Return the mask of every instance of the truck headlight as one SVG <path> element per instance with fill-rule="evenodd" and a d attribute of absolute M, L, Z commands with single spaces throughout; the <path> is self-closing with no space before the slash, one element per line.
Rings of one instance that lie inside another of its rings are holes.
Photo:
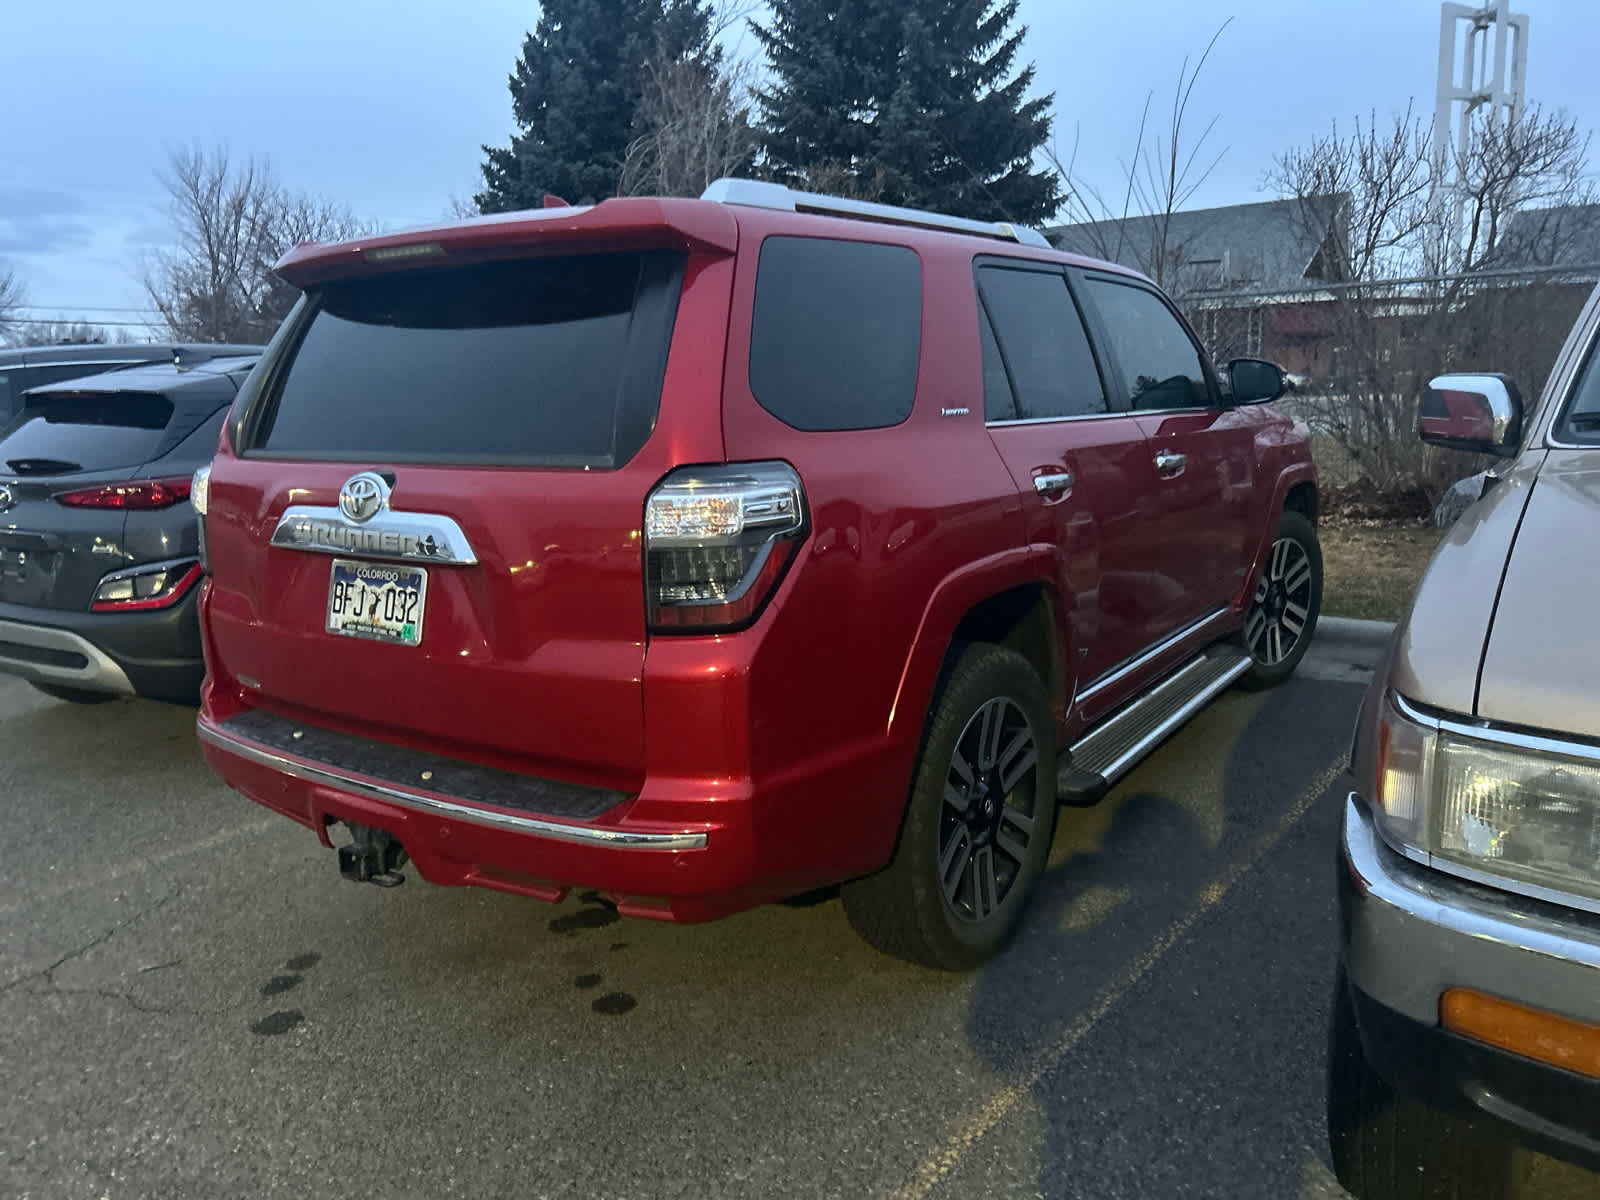
<path fill-rule="evenodd" d="M 1421 714 L 1392 697 L 1385 697 L 1378 725 L 1376 816 L 1390 841 L 1447 870 L 1452 863 L 1486 875 L 1600 901 L 1600 761 L 1552 741 L 1530 737 L 1505 740 L 1475 736 L 1470 729 Z"/>

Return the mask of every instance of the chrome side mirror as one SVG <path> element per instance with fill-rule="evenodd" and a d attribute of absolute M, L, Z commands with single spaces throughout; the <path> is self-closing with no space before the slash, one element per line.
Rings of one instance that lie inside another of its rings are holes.
<path fill-rule="evenodd" d="M 1523 417 L 1522 399 L 1514 382 L 1507 376 L 1499 374 L 1461 374 L 1440 376 L 1432 379 L 1419 407 L 1417 433 L 1424 442 L 1449 448 L 1506 457 L 1514 456 L 1520 446 Z"/>

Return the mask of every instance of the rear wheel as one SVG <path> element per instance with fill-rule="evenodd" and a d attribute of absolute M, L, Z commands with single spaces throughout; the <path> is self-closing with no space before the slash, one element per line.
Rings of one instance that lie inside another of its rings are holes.
<path fill-rule="evenodd" d="M 1329 1041 L 1327 1093 L 1327 1121 L 1331 1153 L 1338 1180 L 1357 1200 L 1508 1200 L 1530 1196 L 1527 1157 L 1487 1124 L 1441 1111 L 1415 1098 L 1397 1093 L 1373 1068 L 1364 1055 L 1350 987 L 1342 964 L 1336 977 Z"/>
<path fill-rule="evenodd" d="M 1288 679 L 1309 648 L 1320 612 L 1323 581 L 1323 563 L 1315 527 L 1305 515 L 1288 509 L 1281 514 L 1280 523 L 1253 593 L 1241 639 L 1252 660 L 1250 668 L 1240 681 L 1241 686 L 1253 689 L 1269 687 Z"/>
<path fill-rule="evenodd" d="M 1048 694 L 1036 671 L 1021 655 L 996 645 L 967 646 L 956 656 L 930 714 L 895 857 L 882 873 L 847 884 L 841 892 L 845 911 L 858 934 L 881 951 L 928 966 L 954 970 L 972 967 L 998 953 L 1014 931 L 1048 859 L 1056 812 L 1054 726 Z"/>
<path fill-rule="evenodd" d="M 55 699 L 72 703 L 89 705 L 110 702 L 118 697 L 112 694 L 85 690 L 51 684 L 30 681 L 32 686 L 40 692 Z"/>

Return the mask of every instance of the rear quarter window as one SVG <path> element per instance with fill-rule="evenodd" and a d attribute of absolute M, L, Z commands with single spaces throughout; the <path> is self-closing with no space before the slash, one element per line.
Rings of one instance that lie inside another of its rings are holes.
<path fill-rule="evenodd" d="M 908 246 L 774 235 L 763 242 L 759 259 L 752 320 L 748 385 L 760 406 L 786 424 L 802 431 L 859 430 L 897 425 L 910 415 L 915 401 L 921 332 L 922 283 L 920 259 Z"/>

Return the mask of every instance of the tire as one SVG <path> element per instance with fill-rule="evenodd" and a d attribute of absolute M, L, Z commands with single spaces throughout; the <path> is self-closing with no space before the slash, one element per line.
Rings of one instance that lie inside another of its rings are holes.
<path fill-rule="evenodd" d="M 1011 937 L 1043 872 L 1055 826 L 1055 728 L 1048 691 L 1032 666 L 1018 653 L 989 643 L 957 649 L 930 710 L 895 856 L 882 872 L 844 885 L 841 895 L 848 920 L 867 942 L 883 952 L 921 965 L 950 970 L 970 969 L 995 955 Z"/>
<path fill-rule="evenodd" d="M 30 681 L 32 687 L 45 695 L 58 700 L 77 704 L 90 705 L 109 702 L 119 698 L 112 694 L 91 691 L 38 682 Z"/>
<path fill-rule="evenodd" d="M 1327 1119 L 1331 1156 L 1339 1183 L 1358 1200 L 1511 1200 L 1529 1196 L 1528 1157 L 1488 1123 L 1447 1113 L 1413 1097 L 1398 1094 L 1366 1061 L 1347 975 L 1341 963 L 1335 983 L 1329 1038 L 1327 1090 Z"/>
<path fill-rule="evenodd" d="M 1250 602 L 1240 640 L 1253 662 L 1239 683 L 1242 688 L 1257 690 L 1275 686 L 1290 677 L 1310 646 L 1320 614 L 1323 584 L 1323 562 L 1315 527 L 1305 515 L 1288 509 L 1280 515 L 1279 525 Z"/>

